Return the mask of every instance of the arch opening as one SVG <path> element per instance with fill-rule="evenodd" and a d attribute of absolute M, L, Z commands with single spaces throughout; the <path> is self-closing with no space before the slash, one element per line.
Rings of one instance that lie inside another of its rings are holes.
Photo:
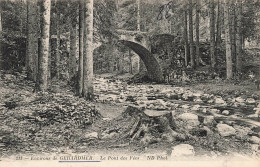
<path fill-rule="evenodd" d="M 141 45 L 137 43 L 130 41 L 123 40 L 119 40 L 120 43 L 128 47 L 132 50 L 141 58 L 144 63 L 145 67 L 146 67 L 148 76 L 152 81 L 161 82 L 162 82 L 163 78 L 163 74 L 160 66 L 157 60 L 156 59 L 148 49 Z"/>

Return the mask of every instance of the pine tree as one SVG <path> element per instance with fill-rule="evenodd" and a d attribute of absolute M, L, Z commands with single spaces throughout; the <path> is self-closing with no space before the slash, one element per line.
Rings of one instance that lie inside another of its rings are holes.
<path fill-rule="evenodd" d="M 185 6 L 184 13 L 184 31 L 183 36 L 184 40 L 185 56 L 185 65 L 187 68 L 188 64 L 189 54 L 189 50 L 188 35 L 188 23 L 187 19 L 188 15 L 187 17 L 187 11 Z"/>
<path fill-rule="evenodd" d="M 84 35 L 86 42 L 84 50 L 85 50 L 85 54 L 83 60 L 83 96 L 84 96 L 86 100 L 93 100 L 93 2 L 94 4 L 93 0 L 86 0 L 86 6 L 85 4 L 86 9 L 85 14 L 85 35 Z"/>
<path fill-rule="evenodd" d="M 28 78 L 32 79 L 35 81 L 36 81 L 38 68 L 38 35 L 37 8 L 37 1 L 27 1 L 27 51 L 26 56 L 28 57 L 27 60 L 28 60 L 27 67 Z"/>
<path fill-rule="evenodd" d="M 133 74 L 132 63 L 132 56 L 130 48 L 129 51 L 129 73 L 132 74 Z"/>
<path fill-rule="evenodd" d="M 223 16 L 222 15 L 222 9 L 220 0 L 218 0 L 217 3 L 218 8 L 217 9 L 217 15 L 216 30 L 216 46 L 219 50 L 220 47 L 221 41 L 221 29 L 222 27 L 221 22 L 222 24 L 221 20 Z"/>
<path fill-rule="evenodd" d="M 237 21 L 236 38 L 236 71 L 239 75 L 241 72 L 241 58 L 242 54 L 241 56 L 242 48 L 242 36 L 241 32 L 242 26 L 242 4 L 241 0 L 237 0 L 237 11 L 236 15 L 237 17 Z"/>
<path fill-rule="evenodd" d="M 192 13 L 193 9 L 193 4 L 192 0 L 189 0 L 189 31 L 190 47 L 190 57 L 191 65 L 192 69 L 195 65 L 194 62 L 195 64 L 194 59 L 194 49 L 193 34 L 193 11 Z"/>
<path fill-rule="evenodd" d="M 2 1 L 0 1 L 0 70 L 4 69 L 2 68 L 3 64 L 2 48 Z"/>
<path fill-rule="evenodd" d="M 51 4 L 51 0 L 45 0 L 41 1 L 40 5 L 42 13 L 41 24 L 40 23 L 41 31 L 41 41 L 39 59 L 39 70 L 38 75 L 36 89 L 42 91 L 46 91 L 48 83 L 47 84 L 48 78 L 48 64 L 49 52 L 49 48 L 50 22 L 50 16 Z"/>
<path fill-rule="evenodd" d="M 196 0 L 196 66 L 199 66 L 200 50 L 199 51 L 200 46 L 199 39 L 199 25 L 200 9 L 200 0 Z"/>
<path fill-rule="evenodd" d="M 69 65 L 69 77 L 70 79 L 74 77 L 76 74 L 76 63 L 77 45 L 77 21 L 76 17 L 78 16 L 78 5 L 76 5 L 76 10 L 76 12 L 74 12 L 69 16 L 70 24 L 70 44 Z M 72 7 L 72 3 L 74 2 L 70 1 L 71 7 Z M 73 8 L 71 9 L 74 10 L 75 8 Z"/>
<path fill-rule="evenodd" d="M 236 30 L 235 26 L 236 28 L 235 21 L 235 5 L 234 0 L 232 0 L 230 6 L 230 34 L 231 44 L 231 48 L 232 60 L 235 60 L 236 58 L 235 51 L 236 53 L 236 32 L 235 28 Z"/>
<path fill-rule="evenodd" d="M 216 63 L 215 56 L 215 14 L 214 7 L 215 9 L 214 0 L 210 0 L 210 51 L 211 67 L 214 68 L 215 68 L 215 61 Z"/>
<path fill-rule="evenodd" d="M 61 56 L 60 52 L 61 48 L 60 43 L 61 40 L 60 35 L 60 29 L 61 25 L 60 22 L 61 16 L 60 11 L 59 7 L 60 9 L 60 3 L 56 2 L 55 6 L 56 8 L 55 20 L 56 24 L 55 23 L 56 27 L 55 26 L 56 30 L 56 36 L 57 36 L 56 40 L 55 57 L 55 62 L 56 74 L 56 78 L 59 79 L 60 77 L 60 60 L 61 62 L 60 58 Z"/>
<path fill-rule="evenodd" d="M 233 76 L 232 67 L 232 63 L 231 46 L 230 35 L 229 18 L 229 5 L 228 0 L 225 0 L 224 9 L 224 21 L 225 33 L 225 37 L 226 53 L 226 77 L 227 79 L 231 79 Z"/>
<path fill-rule="evenodd" d="M 140 0 L 136 0 L 137 2 L 136 1 L 137 5 L 137 31 L 140 31 L 140 18 L 141 20 L 140 15 Z"/>
<path fill-rule="evenodd" d="M 84 0 L 80 0 L 79 3 L 79 8 L 80 6 L 79 13 L 79 57 L 78 74 L 78 81 L 77 92 L 79 96 L 82 96 L 83 88 L 83 65 L 84 49 L 84 24 L 85 6 Z"/>

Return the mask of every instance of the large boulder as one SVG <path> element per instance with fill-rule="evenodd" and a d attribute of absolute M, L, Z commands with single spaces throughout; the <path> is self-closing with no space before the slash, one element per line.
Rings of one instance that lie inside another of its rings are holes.
<path fill-rule="evenodd" d="M 184 127 L 187 129 L 191 129 L 197 127 L 200 123 L 198 119 L 198 116 L 194 114 L 190 113 L 184 113 L 180 115 L 179 114 L 178 119 L 179 119 L 184 123 Z"/>
<path fill-rule="evenodd" d="M 105 132 L 101 134 L 101 139 L 110 139 L 115 138 L 116 134 L 117 135 L 119 134 L 115 132 L 109 133 L 105 133 Z"/>
<path fill-rule="evenodd" d="M 98 133 L 96 132 L 93 132 L 85 134 L 85 138 L 88 139 L 97 139 L 98 137 Z"/>
<path fill-rule="evenodd" d="M 223 105 L 227 103 L 221 98 L 223 97 L 216 97 L 214 102 L 216 103 L 214 104 L 218 104 Z"/>
<path fill-rule="evenodd" d="M 249 139 L 250 141 L 251 142 L 254 144 L 260 144 L 260 138 L 256 136 L 253 136 Z"/>
<path fill-rule="evenodd" d="M 227 110 L 225 110 L 221 112 L 223 113 L 221 114 L 225 115 L 229 115 L 230 112 Z"/>
<path fill-rule="evenodd" d="M 255 99 L 251 98 L 249 98 L 245 101 L 247 102 L 245 103 L 252 104 L 256 103 Z"/>
<path fill-rule="evenodd" d="M 239 103 L 244 103 L 246 101 L 241 97 L 237 97 L 236 99 L 235 97 L 235 101 Z"/>
<path fill-rule="evenodd" d="M 209 126 L 213 124 L 215 121 L 214 120 L 214 116 L 205 116 L 204 118 L 204 122 L 203 120 L 204 125 L 209 125 Z"/>
<path fill-rule="evenodd" d="M 179 157 L 186 156 L 184 157 L 189 156 L 194 156 L 195 154 L 195 152 L 193 146 L 192 146 L 188 144 L 179 144 L 179 145 L 172 147 L 171 157 Z"/>
<path fill-rule="evenodd" d="M 217 127 L 217 129 L 221 136 L 225 137 L 235 135 L 236 133 L 236 131 L 233 127 L 226 124 L 218 124 Z"/>

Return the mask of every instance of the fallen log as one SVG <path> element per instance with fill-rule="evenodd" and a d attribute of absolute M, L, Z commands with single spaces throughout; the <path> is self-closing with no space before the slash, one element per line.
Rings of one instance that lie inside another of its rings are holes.
<path fill-rule="evenodd" d="M 180 100 L 182 101 L 178 100 L 167 100 L 167 101 L 178 104 L 183 105 L 187 104 L 190 105 L 200 105 L 201 107 L 214 108 L 222 110 L 239 110 L 252 109 L 256 106 L 252 105 L 242 106 L 237 107 L 231 106 L 224 106 L 220 104 L 212 104 L 201 102 L 188 101 Z"/>
<path fill-rule="evenodd" d="M 237 118 L 229 116 L 225 116 L 215 113 L 211 111 L 210 112 L 215 118 L 216 119 L 223 120 L 234 121 L 238 121 L 249 124 L 259 126 L 260 128 L 260 122 L 256 121 L 243 118 Z"/>

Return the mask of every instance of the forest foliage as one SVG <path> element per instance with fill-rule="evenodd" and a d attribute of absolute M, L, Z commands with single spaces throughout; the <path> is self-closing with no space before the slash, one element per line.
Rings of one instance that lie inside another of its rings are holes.
<path fill-rule="evenodd" d="M 160 58 L 165 61 L 170 61 L 170 65 L 179 55 L 184 63 L 185 58 L 189 62 L 183 68 L 214 64 L 213 60 L 217 63 L 212 66 L 218 72 L 226 68 L 225 45 L 226 45 L 224 20 L 229 20 L 231 44 L 235 42 L 231 38 L 237 33 L 241 38 L 241 42 L 243 46 L 239 52 L 241 52 L 241 60 L 235 56 L 240 55 L 232 50 L 232 60 L 233 72 L 236 73 L 236 59 L 246 63 L 247 56 L 245 50 L 245 43 L 259 43 L 259 12 L 260 4 L 259 0 L 250 0 L 232 1 L 228 2 L 220 0 L 211 1 L 203 0 L 193 0 L 185 1 L 179 0 L 158 2 L 154 0 L 145 1 L 125 0 L 120 1 L 116 0 L 99 0 L 94 2 L 93 17 L 93 37 L 94 49 L 101 45 L 106 45 L 108 48 L 113 47 L 116 49 L 108 49 L 106 53 L 97 53 L 103 55 L 101 59 L 94 53 L 94 64 L 100 64 L 100 60 L 104 62 L 109 58 L 110 63 L 103 63 L 104 67 L 97 67 L 94 65 L 94 68 L 112 69 L 117 71 L 120 68 L 109 67 L 115 65 L 119 67 L 120 61 L 116 61 L 129 49 L 117 49 L 117 43 L 118 35 L 116 30 L 120 29 L 132 31 L 136 31 L 139 25 L 140 31 L 149 33 L 151 37 L 161 34 L 169 34 L 173 36 L 173 39 L 155 40 L 151 39 L 152 47 L 152 52 L 156 51 Z M 76 73 L 79 61 L 78 49 L 78 41 L 76 42 L 75 53 L 75 61 L 69 57 L 73 54 L 69 49 L 73 47 L 70 40 L 70 36 L 73 28 L 75 31 L 75 39 L 79 40 L 79 18 L 80 6 L 79 1 L 51 1 L 50 36 L 51 43 L 49 68 L 51 69 L 50 77 L 55 77 L 57 68 L 61 68 L 62 78 L 69 78 L 70 72 Z M 28 1 L 24 0 L 1 0 L 1 55 L 2 68 L 21 72 L 26 65 L 27 57 L 26 49 L 27 45 L 28 25 Z M 37 18 L 34 23 L 38 25 L 37 35 L 40 40 L 40 20 L 42 16 L 42 12 L 40 7 L 41 0 L 36 3 L 38 7 L 35 14 Z M 242 8 L 241 19 L 240 32 L 238 32 L 238 11 L 240 3 Z M 187 44 L 185 44 L 185 24 L 183 21 L 186 16 L 188 25 L 192 19 L 193 23 L 187 27 Z M 227 5 L 229 12 L 229 17 L 225 19 L 224 10 Z M 194 45 L 200 45 L 198 52 L 193 52 Z M 57 66 L 57 58 L 54 57 L 59 53 L 61 54 L 60 61 Z M 213 37 L 209 37 L 212 26 L 216 28 L 212 30 Z M 191 36 L 194 42 L 190 46 Z M 196 65 L 189 64 L 196 60 Z M 57 39 L 61 40 L 56 47 Z M 187 9 L 190 2 L 191 6 L 190 10 Z M 185 49 L 185 45 L 189 46 L 189 50 Z M 199 28 L 197 33 L 195 23 Z M 198 33 L 199 43 L 196 42 Z M 75 65 L 69 63 L 71 59 Z M 69 70 L 71 66 L 75 70 Z M 233 77 L 238 74 L 232 74 Z M 158 16 L 162 16 L 160 20 Z M 140 18 L 140 22 L 136 21 Z M 192 28 L 192 32 L 188 30 Z M 109 73 L 109 70 L 104 71 Z M 58 30 L 60 35 L 57 34 Z"/>

